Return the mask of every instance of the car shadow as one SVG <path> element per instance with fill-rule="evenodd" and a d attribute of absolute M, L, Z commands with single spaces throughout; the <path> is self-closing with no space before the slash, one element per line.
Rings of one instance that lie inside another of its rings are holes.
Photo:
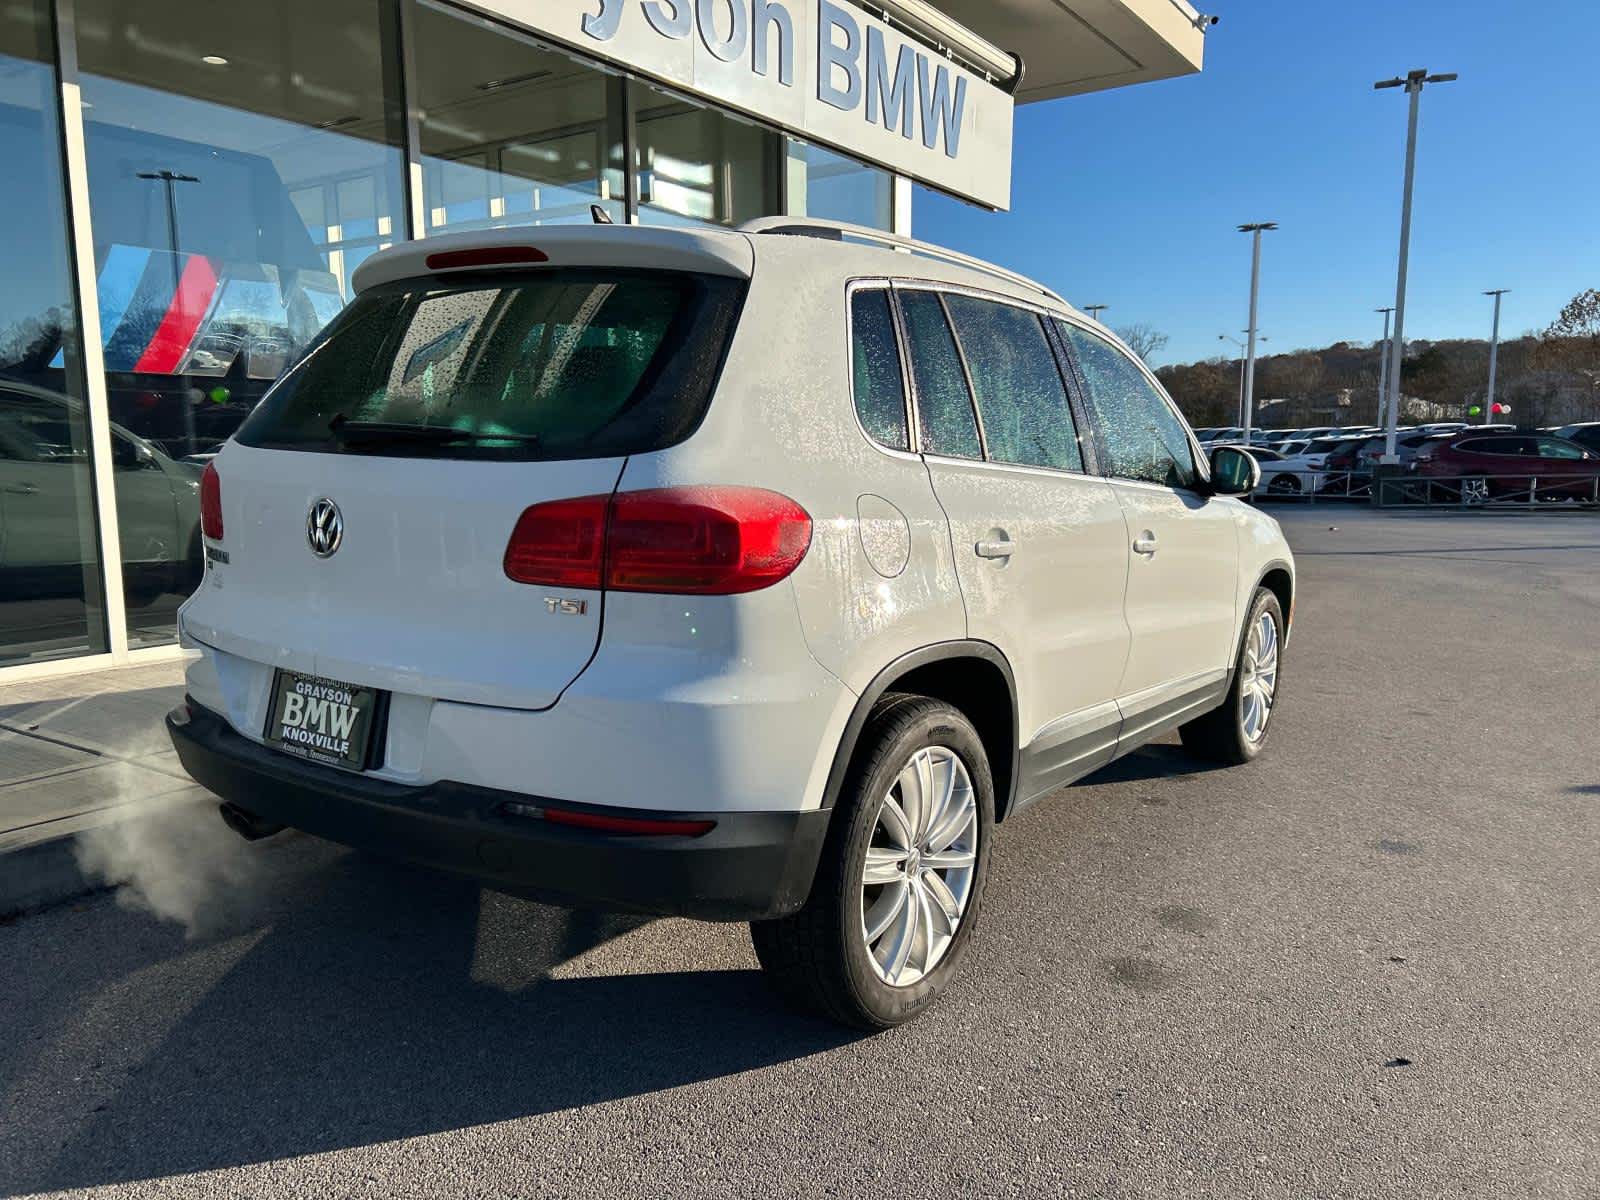
<path fill-rule="evenodd" d="M 1206 773 L 1224 769 L 1222 764 L 1189 754 L 1180 745 L 1160 744 L 1147 744 L 1078 781 L 1072 786 L 1087 786 L 1140 781 Z"/>
<path fill-rule="evenodd" d="M 188 942 L 176 927 L 103 899 L 62 920 L 96 927 L 92 936 L 52 938 L 49 966 L 35 960 L 5 1022 L 12 1032 L 0 1047 L 0 1123 L 12 1122 L 11 1149 L 0 1148 L 0 1194 L 66 1189 L 175 1175 L 317 1153 L 591 1105 L 751 1070 L 839 1047 L 857 1036 L 779 1006 L 754 969 L 616 974 L 551 978 L 552 969 L 646 923 L 645 919 L 557 909 L 484 891 L 467 881 L 351 854 L 305 839 L 315 867 L 275 879 L 265 910 L 223 935 Z"/>

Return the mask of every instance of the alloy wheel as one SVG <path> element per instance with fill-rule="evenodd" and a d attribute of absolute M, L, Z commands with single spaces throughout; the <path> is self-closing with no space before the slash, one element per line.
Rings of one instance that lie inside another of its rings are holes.
<path fill-rule="evenodd" d="M 948 951 L 966 911 L 976 869 L 979 825 L 977 802 L 972 780 L 960 756 L 945 746 L 919 748 L 906 763 L 883 798 L 868 843 L 862 886 L 862 935 L 869 959 L 879 977 L 893 987 L 914 985 L 936 967 Z"/>
<path fill-rule="evenodd" d="M 1262 612 L 1251 626 L 1244 652 L 1240 687 L 1241 721 L 1245 738 L 1252 743 L 1258 742 L 1264 735 L 1274 701 L 1278 676 L 1279 638 L 1277 625 L 1270 612 Z"/>

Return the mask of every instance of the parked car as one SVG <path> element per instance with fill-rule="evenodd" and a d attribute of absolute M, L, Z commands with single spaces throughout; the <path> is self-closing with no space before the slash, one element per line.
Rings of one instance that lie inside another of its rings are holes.
<path fill-rule="evenodd" d="M 13 594 L 58 595 L 81 591 L 85 567 L 98 562 L 98 548 L 79 521 L 90 514 L 89 449 L 82 438 L 86 423 L 81 402 L 48 389 L 13 381 L 0 381 L 0 577 Z M 114 423 L 110 425 L 112 474 L 110 479 L 120 530 L 124 591 L 130 603 L 143 605 L 166 593 L 188 594 L 201 576 L 200 467 L 174 460 L 153 444 Z"/>
<path fill-rule="evenodd" d="M 1242 441 L 1244 436 L 1244 431 L 1242 427 L 1223 427 L 1207 431 L 1209 436 L 1204 439 L 1206 445 L 1224 444 Z"/>
<path fill-rule="evenodd" d="M 1423 449 L 1415 459 L 1415 472 L 1426 477 L 1460 479 L 1460 495 L 1463 502 L 1483 502 L 1496 496 L 1533 493 L 1537 498 L 1554 499 L 1595 496 L 1596 479 L 1600 476 L 1600 456 L 1575 442 L 1549 435 L 1484 432 L 1479 427 L 1462 432 Z"/>
<path fill-rule="evenodd" d="M 1326 457 L 1325 468 L 1331 472 L 1370 473 L 1379 462 L 1386 446 L 1386 434 L 1354 438 Z M 1396 436 L 1396 456 L 1402 465 L 1409 464 L 1420 449 L 1432 440 L 1453 436 L 1449 434 L 1435 434 L 1414 431 Z"/>
<path fill-rule="evenodd" d="M 168 726 L 182 762 L 247 837 L 293 826 L 567 903 L 750 922 L 757 956 L 784 991 L 837 1020 L 874 1029 L 910 1020 L 946 989 L 980 915 L 996 823 L 1170 728 L 1193 754 L 1243 764 L 1266 745 L 1293 611 L 1294 562 L 1277 523 L 1244 503 L 1258 470 L 1240 449 L 1202 454 L 1175 406 L 1135 354 L 1050 292 L 1017 276 L 892 238 L 844 241 L 835 225 L 784 218 L 730 231 L 560 225 L 440 236 L 375 253 L 354 272 L 355 299 L 207 466 L 201 492 L 206 545 L 222 553 L 180 615 L 183 640 L 200 651 Z"/>
<path fill-rule="evenodd" d="M 1340 437 L 1322 437 L 1310 439 L 1297 454 L 1283 456 L 1279 461 L 1263 464 L 1260 490 L 1266 494 L 1275 496 L 1296 495 L 1316 490 L 1327 456 L 1347 444 L 1348 439 Z"/>

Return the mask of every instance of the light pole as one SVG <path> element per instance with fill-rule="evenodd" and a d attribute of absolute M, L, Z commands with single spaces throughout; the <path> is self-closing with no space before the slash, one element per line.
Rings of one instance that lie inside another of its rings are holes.
<path fill-rule="evenodd" d="M 1236 414 L 1236 421 L 1242 426 L 1244 418 L 1245 364 L 1245 355 L 1246 343 L 1240 339 L 1224 334 L 1219 334 L 1217 339 L 1229 341 L 1240 349 L 1239 368 L 1239 381 Z M 1271 339 L 1263 335 L 1257 339 L 1261 342 L 1266 342 Z"/>
<path fill-rule="evenodd" d="M 1389 361 L 1389 336 L 1390 318 L 1395 309 L 1391 306 L 1373 310 L 1384 315 L 1384 331 L 1381 343 L 1380 360 L 1380 374 L 1377 411 L 1380 425 L 1387 429 L 1388 423 L 1386 418 L 1387 384 Z"/>
<path fill-rule="evenodd" d="M 1500 320 L 1501 297 L 1511 289 L 1496 289 L 1483 292 L 1485 295 L 1493 297 L 1494 306 L 1486 404 L 1483 413 L 1483 423 L 1487 424 L 1492 422 L 1495 406 L 1495 393 L 1498 343 L 1498 332 Z"/>
<path fill-rule="evenodd" d="M 1403 360 L 1403 335 L 1417 132 L 1420 95 L 1425 84 L 1455 81 L 1456 73 L 1429 75 L 1425 69 L 1415 69 L 1404 78 L 1395 78 L 1374 83 L 1375 90 L 1404 86 L 1409 97 L 1409 114 L 1393 336 L 1388 387 L 1389 402 L 1385 422 L 1385 450 L 1380 462 L 1391 465 L 1397 462 L 1396 445 L 1400 377 Z"/>
<path fill-rule="evenodd" d="M 1084 311 L 1089 314 L 1090 318 L 1098 322 L 1100 319 L 1098 314 L 1106 309 L 1110 306 L 1102 303 L 1103 304 L 1092 304 L 1084 306 Z"/>
<path fill-rule="evenodd" d="M 198 177 L 163 168 L 157 171 L 137 172 L 137 178 L 162 182 L 164 187 L 173 283 L 173 304 L 175 308 L 182 302 L 181 281 L 182 274 L 175 188 L 175 183 L 200 182 Z M 197 448 L 194 420 L 193 405 L 185 398 L 183 406 L 185 453 L 193 453 Z"/>
<path fill-rule="evenodd" d="M 1244 433 L 1244 444 L 1249 446 L 1253 417 L 1253 395 L 1255 368 L 1255 354 L 1257 339 L 1257 319 L 1261 246 L 1261 232 L 1278 229 L 1278 224 L 1271 222 L 1238 225 L 1238 231 L 1252 234 L 1253 240 L 1251 280 L 1247 337 L 1247 361 L 1245 376 L 1242 425 Z"/>

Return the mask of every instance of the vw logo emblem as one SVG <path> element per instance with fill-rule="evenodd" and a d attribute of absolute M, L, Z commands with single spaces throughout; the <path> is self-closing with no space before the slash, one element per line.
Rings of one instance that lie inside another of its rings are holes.
<path fill-rule="evenodd" d="M 331 499 L 325 497 L 315 501 L 309 509 L 306 525 L 307 539 L 311 549 L 318 557 L 327 558 L 334 554 L 341 546 L 343 531 L 342 513 Z"/>

